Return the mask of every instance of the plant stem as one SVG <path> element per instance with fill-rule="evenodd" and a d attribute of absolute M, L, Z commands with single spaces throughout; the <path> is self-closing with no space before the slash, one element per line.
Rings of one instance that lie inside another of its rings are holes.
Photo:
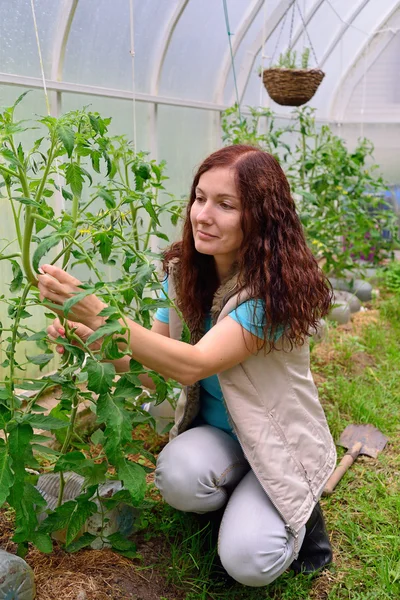
<path fill-rule="evenodd" d="M 79 213 L 79 198 L 75 194 L 73 197 L 71 214 L 73 221 L 73 227 L 70 233 L 71 237 L 75 238 L 77 230 L 77 224 Z M 70 257 L 70 244 L 65 250 L 65 255 L 64 253 L 62 268 L 65 269 L 68 264 Z"/>
<path fill-rule="evenodd" d="M 6 255 L 0 255 L 0 260 L 10 259 L 15 258 L 20 258 L 22 256 L 20 252 L 17 252 L 12 254 Z"/>
<path fill-rule="evenodd" d="M 38 220 L 56 229 L 58 229 L 57 225 L 53 222 L 49 220 L 35 212 L 31 213 L 32 220 Z"/>
<path fill-rule="evenodd" d="M 37 281 L 36 276 L 32 269 L 30 258 L 30 246 L 34 223 L 34 219 L 32 215 L 32 207 L 27 204 L 25 211 L 25 223 L 22 250 L 22 263 L 27 278 L 32 284 L 37 285 Z M 52 139 L 45 170 L 35 197 L 36 202 L 39 202 L 44 189 L 51 166 L 53 158 L 53 151 L 56 143 L 53 137 Z M 20 167 L 19 169 L 21 182 L 25 196 L 29 199 L 29 187 L 27 183 L 26 175 Z"/>
<path fill-rule="evenodd" d="M 18 240 L 18 245 L 19 243 L 20 250 L 22 250 L 22 236 L 20 224 L 19 219 L 19 214 L 17 214 L 11 194 L 11 189 L 10 185 L 6 181 L 6 185 L 8 196 L 10 201 L 13 214 L 15 227 Z"/>
<path fill-rule="evenodd" d="M 7 352 L 10 361 L 9 368 L 10 377 L 9 378 L 11 398 L 10 407 L 13 413 L 15 409 L 14 402 L 14 388 L 15 390 L 14 381 L 15 357 L 16 346 L 17 340 L 17 336 L 21 315 L 24 308 L 26 299 L 32 285 L 29 281 L 25 286 L 20 299 L 17 309 L 13 326 L 13 330 L 12 337 L 9 349 Z"/>
<path fill-rule="evenodd" d="M 66 454 L 69 448 L 70 443 L 73 432 L 74 427 L 79 403 L 79 396 L 80 395 L 76 394 L 73 399 L 72 409 L 68 426 L 65 439 L 61 450 L 61 454 Z M 65 486 L 65 482 L 62 471 L 60 474 L 60 485 L 58 499 L 57 503 L 57 507 L 61 506 L 63 499 L 63 495 Z"/>

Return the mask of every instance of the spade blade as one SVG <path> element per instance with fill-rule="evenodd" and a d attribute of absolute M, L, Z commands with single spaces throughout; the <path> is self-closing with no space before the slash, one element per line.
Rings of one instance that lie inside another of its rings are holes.
<path fill-rule="evenodd" d="M 338 444 L 348 449 L 352 448 L 357 443 L 361 441 L 362 445 L 360 453 L 368 456 L 376 458 L 378 454 L 385 446 L 388 440 L 388 438 L 381 433 L 378 429 L 371 425 L 348 425 L 343 432 L 340 437 Z"/>

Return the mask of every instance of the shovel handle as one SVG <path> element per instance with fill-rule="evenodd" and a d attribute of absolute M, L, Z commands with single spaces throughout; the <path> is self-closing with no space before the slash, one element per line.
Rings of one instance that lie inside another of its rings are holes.
<path fill-rule="evenodd" d="M 346 472 L 351 466 L 354 462 L 358 456 L 362 447 L 362 442 L 357 442 L 343 457 L 334 472 L 329 479 L 324 489 L 323 494 L 325 496 L 331 495 L 336 486 Z"/>

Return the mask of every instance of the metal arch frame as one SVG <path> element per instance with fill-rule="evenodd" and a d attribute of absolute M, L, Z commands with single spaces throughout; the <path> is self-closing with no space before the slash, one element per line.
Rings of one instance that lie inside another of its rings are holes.
<path fill-rule="evenodd" d="M 159 46 L 159 51 L 155 54 L 160 57 L 154 65 L 150 82 L 150 96 L 158 96 L 159 86 L 162 70 L 172 37 L 180 18 L 190 0 L 180 0 L 165 27 Z M 148 116 L 150 144 L 151 154 L 153 159 L 157 159 L 158 152 L 157 135 L 158 105 L 159 104 L 155 103 L 149 106 Z M 137 93 L 135 98 L 138 99 Z"/>
<path fill-rule="evenodd" d="M 58 22 L 55 30 L 61 34 L 56 36 L 52 54 L 51 71 L 50 79 L 56 81 L 61 81 L 64 64 L 66 47 L 73 20 L 76 10 L 78 4 L 78 0 L 63 0 L 63 3 L 60 9 Z M 61 93 L 57 92 L 56 94 L 51 96 L 51 113 L 57 115 L 61 112 Z"/>
<path fill-rule="evenodd" d="M 343 23 L 335 37 L 325 52 L 319 64 L 320 68 L 322 68 L 329 58 L 344 35 L 356 18 L 369 3 L 370 0 L 361 0 L 349 17 L 346 19 L 347 23 Z"/>
<path fill-rule="evenodd" d="M 395 21 L 397 26 L 400 26 L 400 0 L 396 0 L 395 4 L 392 8 L 378 24 L 374 32 L 362 45 L 333 92 L 332 96 L 333 98 L 329 112 L 329 117 L 331 121 L 344 122 L 344 113 L 355 87 L 359 82 L 366 71 L 370 68 L 393 38 L 392 34 L 390 30 L 382 34 L 376 34 L 377 31 L 385 26 L 390 27 L 391 21 Z M 366 59 L 367 66 L 360 64 L 364 53 L 369 45 L 370 49 L 369 54 Z"/>
<path fill-rule="evenodd" d="M 180 0 L 164 30 L 163 35 L 159 44 L 159 50 L 156 54 L 160 57 L 158 61 L 154 66 L 150 84 L 150 94 L 154 95 L 158 94 L 159 85 L 162 69 L 173 34 L 178 23 L 189 1 L 190 0 Z"/>
<path fill-rule="evenodd" d="M 234 57 L 244 37 L 256 18 L 262 6 L 265 4 L 266 0 L 254 0 L 252 5 L 251 5 L 237 28 L 233 39 L 232 50 Z M 231 66 L 231 56 L 229 48 L 228 48 L 224 55 L 218 75 L 216 79 L 218 87 L 215 91 L 213 96 L 216 103 L 222 104 L 227 80 Z"/>
<path fill-rule="evenodd" d="M 295 0 L 281 0 L 272 12 L 269 21 L 269 23 L 265 29 L 265 40 L 264 37 L 264 27 L 260 30 L 255 40 L 247 52 L 240 69 L 237 80 L 239 97 L 240 102 L 242 101 L 248 82 L 256 57 L 266 41 L 274 31 L 281 21 L 287 11 L 293 4 Z M 235 102 L 235 95 L 233 94 L 230 101 L 230 106 Z"/>

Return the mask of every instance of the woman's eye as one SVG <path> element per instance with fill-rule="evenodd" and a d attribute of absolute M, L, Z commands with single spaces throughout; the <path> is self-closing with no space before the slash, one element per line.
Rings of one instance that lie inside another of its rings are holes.
<path fill-rule="evenodd" d="M 201 197 L 197 197 L 196 196 L 195 201 L 200 202 L 204 202 L 205 200 L 205 199 Z"/>
<path fill-rule="evenodd" d="M 224 209 L 231 209 L 235 208 L 231 205 L 224 202 L 219 205 Z"/>

